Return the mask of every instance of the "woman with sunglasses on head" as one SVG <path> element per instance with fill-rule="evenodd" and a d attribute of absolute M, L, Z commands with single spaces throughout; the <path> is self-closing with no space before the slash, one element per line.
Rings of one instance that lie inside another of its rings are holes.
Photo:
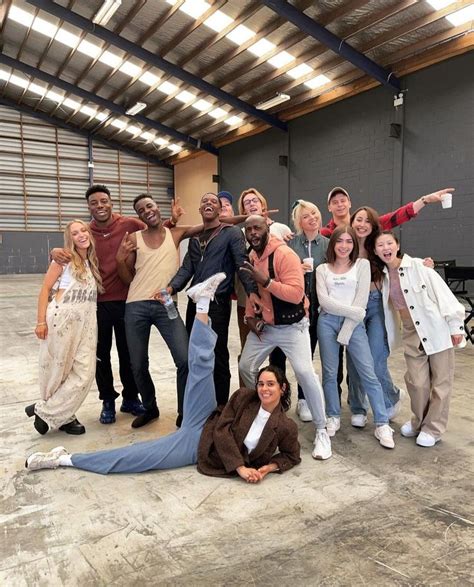
<path fill-rule="evenodd" d="M 225 279 L 225 273 L 219 273 L 187 290 L 188 295 L 197 305 L 194 324 L 189 343 L 189 371 L 184 400 L 184 416 L 180 429 L 164 437 L 111 450 L 71 455 L 62 447 L 58 447 L 47 453 L 34 453 L 26 460 L 26 467 L 32 470 L 61 467 L 73 467 L 101 474 L 118 473 L 133 473 L 181 467 L 197 463 L 199 472 L 212 476 L 239 476 L 248 483 L 259 483 L 270 473 L 287 471 L 300 462 L 300 446 L 297 439 L 297 426 L 285 413 L 290 405 L 290 388 L 286 377 L 278 370 L 272 367 L 263 368 L 257 376 L 257 390 L 241 389 L 234 393 L 226 406 L 216 407 L 213 373 L 214 367 L 214 352 L 217 336 L 211 327 L 208 315 L 209 305 L 219 284 Z"/>
<path fill-rule="evenodd" d="M 401 434 L 406 437 L 416 437 L 416 444 L 425 447 L 432 447 L 439 441 L 447 426 L 449 406 L 454 376 L 454 346 L 465 346 L 464 331 L 464 308 L 440 276 L 434 270 L 424 265 L 423 260 L 400 254 L 400 243 L 392 231 L 384 231 L 375 239 L 374 250 L 383 271 L 383 298 L 386 327 L 390 349 L 394 349 L 400 341 L 400 328 L 407 368 L 405 379 L 411 402 L 412 418 L 401 427 Z"/>
<path fill-rule="evenodd" d="M 360 381 L 369 399 L 374 416 L 375 429 L 374 434 L 384 448 L 394 448 L 393 431 L 390 427 L 381 386 L 375 374 L 373 361 L 363 321 L 365 316 L 370 287 L 370 265 L 368 260 L 359 258 L 358 244 L 355 232 L 350 226 L 340 226 L 335 229 L 330 239 L 327 251 L 327 263 L 319 265 L 316 271 L 316 287 L 321 310 L 318 320 L 318 337 L 323 376 L 323 387 L 326 399 L 327 429 L 329 435 L 334 436 L 340 427 L 340 405 L 337 384 L 340 345 L 346 346 Z"/>

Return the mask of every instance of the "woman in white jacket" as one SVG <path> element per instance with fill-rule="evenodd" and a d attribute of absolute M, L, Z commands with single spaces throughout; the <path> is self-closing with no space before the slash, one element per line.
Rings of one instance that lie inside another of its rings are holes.
<path fill-rule="evenodd" d="M 424 266 L 422 260 L 413 258 L 406 254 L 401 258 L 399 252 L 400 246 L 397 238 L 392 231 L 384 231 L 375 241 L 375 253 L 384 265 L 383 297 L 386 327 L 390 350 L 394 349 L 402 338 L 407 369 L 405 380 L 411 401 L 412 419 L 401 426 L 401 434 L 406 437 L 417 437 L 416 442 L 419 446 L 429 447 L 434 446 L 446 429 L 454 375 L 454 346 L 465 344 L 464 335 L 464 309 L 444 281 L 434 270 Z"/>

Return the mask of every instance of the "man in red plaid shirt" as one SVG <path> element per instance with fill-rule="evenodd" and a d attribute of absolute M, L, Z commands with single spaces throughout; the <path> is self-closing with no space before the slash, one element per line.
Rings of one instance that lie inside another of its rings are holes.
<path fill-rule="evenodd" d="M 379 219 L 382 230 L 389 230 L 406 222 L 415 217 L 418 213 L 425 205 L 433 203 L 441 202 L 443 195 L 454 192 L 454 188 L 446 188 L 421 197 L 415 201 L 407 204 L 401 207 L 396 210 L 380 216 Z M 328 193 L 328 210 L 332 213 L 333 217 L 325 227 L 321 228 L 320 233 L 329 238 L 332 234 L 337 225 L 350 224 L 350 218 L 351 200 L 347 191 L 341 187 L 335 187 Z"/>

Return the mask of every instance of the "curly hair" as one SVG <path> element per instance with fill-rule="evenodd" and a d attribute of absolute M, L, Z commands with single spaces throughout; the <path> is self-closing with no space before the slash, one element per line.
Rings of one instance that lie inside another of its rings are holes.
<path fill-rule="evenodd" d="M 263 372 L 269 372 L 274 374 L 277 381 L 281 388 L 283 392 L 280 400 L 282 405 L 283 411 L 288 411 L 291 406 L 291 389 L 290 384 L 286 376 L 282 370 L 278 367 L 274 365 L 267 365 L 259 370 L 256 379 L 256 385 L 258 382 L 260 377 Z"/>
<path fill-rule="evenodd" d="M 89 267 L 96 282 L 99 293 L 103 293 L 105 291 L 102 284 L 102 280 L 98 266 L 98 261 L 95 246 L 95 241 L 88 224 L 82 220 L 78 219 L 74 219 L 67 224 L 64 231 L 64 242 L 65 248 L 71 252 L 72 274 L 80 281 L 84 281 L 86 278 L 86 267 L 82 258 L 79 254 L 77 250 L 71 235 L 71 226 L 76 223 L 81 225 L 86 228 L 89 236 L 90 242 L 87 252 L 86 258 L 89 264 Z"/>

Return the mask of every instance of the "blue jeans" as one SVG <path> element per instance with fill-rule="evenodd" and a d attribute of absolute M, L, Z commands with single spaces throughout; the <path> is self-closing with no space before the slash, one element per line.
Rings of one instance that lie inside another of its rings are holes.
<path fill-rule="evenodd" d="M 196 463 L 199 442 L 204 424 L 216 406 L 213 377 L 214 363 L 214 348 L 217 336 L 210 326 L 196 320 L 191 335 L 189 345 L 189 373 L 184 400 L 184 415 L 181 428 L 175 432 L 152 441 L 138 443 L 120 448 L 90 453 L 78 453 L 70 456 L 74 467 L 102 474 L 115 473 L 137 473 L 151 470 L 176 468 Z"/>
<path fill-rule="evenodd" d="M 309 322 L 307 318 L 303 318 L 300 322 L 289 325 L 274 325 L 266 324 L 259 338 L 255 333 L 249 332 L 239 363 L 239 372 L 244 385 L 251 389 L 255 388 L 256 378 L 260 367 L 272 351 L 277 347 L 283 351 L 288 359 L 298 381 L 301 385 L 315 425 L 317 429 L 324 429 L 326 425 L 323 390 L 313 367 L 309 331 Z"/>
<path fill-rule="evenodd" d="M 366 329 L 370 349 L 374 363 L 375 373 L 382 387 L 386 410 L 391 408 L 400 400 L 400 389 L 394 385 L 388 367 L 387 362 L 389 355 L 389 350 L 385 326 L 382 295 L 379 291 L 375 290 L 370 292 L 364 324 Z M 366 414 L 368 409 L 367 398 L 350 356 L 347 357 L 347 366 L 349 377 L 349 389 L 348 398 L 352 414 Z"/>
<path fill-rule="evenodd" d="M 321 312 L 318 321 L 318 340 L 320 351 L 323 375 L 323 386 L 326 402 L 326 409 L 328 417 L 340 417 L 340 405 L 337 384 L 340 345 L 337 341 L 338 335 L 344 321 L 344 317 L 334 315 Z M 351 358 L 362 386 L 368 397 L 374 416 L 374 421 L 376 425 L 388 424 L 388 419 L 381 386 L 375 374 L 373 361 L 365 328 L 363 324 L 359 323 L 354 330 L 347 347 L 347 355 Z"/>
<path fill-rule="evenodd" d="M 183 401 L 188 371 L 188 334 L 180 316 L 173 320 L 169 320 L 165 307 L 159 302 L 150 300 L 127 303 L 125 313 L 125 323 L 127 340 L 134 378 L 146 410 L 156 410 L 156 399 L 155 388 L 149 370 L 149 356 L 148 351 L 150 334 L 152 325 L 156 327 L 162 336 L 170 351 L 177 369 L 177 381 L 178 413 L 183 414 Z"/>

